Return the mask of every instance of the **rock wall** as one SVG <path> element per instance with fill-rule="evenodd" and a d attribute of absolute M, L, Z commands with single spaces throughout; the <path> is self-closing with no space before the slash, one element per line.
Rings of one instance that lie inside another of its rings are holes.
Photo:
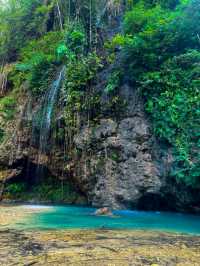
<path fill-rule="evenodd" d="M 138 91 L 132 87 L 125 81 L 117 93 L 126 103 L 123 109 L 115 113 L 108 112 L 105 107 L 109 100 L 102 92 L 102 109 L 100 118 L 94 123 L 89 124 L 82 117 L 82 125 L 78 133 L 74 136 L 71 154 L 74 154 L 69 160 L 65 161 L 63 151 L 58 145 L 52 143 L 50 155 L 45 156 L 42 165 L 56 178 L 66 180 L 72 183 L 81 196 L 86 197 L 88 203 L 94 206 L 109 206 L 113 208 L 131 208 L 163 210 L 173 210 L 198 212 L 200 197 L 198 191 L 176 183 L 169 175 L 173 162 L 173 157 L 169 147 L 161 145 L 156 139 L 152 132 L 152 125 L 144 111 L 144 103 Z M 27 167 L 31 166 L 29 178 L 33 178 L 35 167 L 37 167 L 38 157 L 37 145 L 32 140 L 32 116 L 37 108 L 37 104 L 33 105 L 32 109 L 29 108 L 29 95 L 24 95 L 19 97 L 18 108 L 16 115 L 15 120 L 5 124 L 5 129 L 7 138 L 0 146 L 0 195 L 5 184 L 9 179 L 17 180 L 25 174 L 27 174 Z M 63 116 L 59 112 L 59 119 Z M 101 86 L 106 85 L 101 82 Z"/>
<path fill-rule="evenodd" d="M 162 179 L 153 150 L 154 142 L 154 138 L 152 135 L 150 125 L 139 103 L 133 115 L 125 117 L 116 122 L 113 118 L 101 119 L 96 127 L 84 127 L 75 139 L 76 147 L 81 155 L 79 161 L 77 172 L 78 179 L 85 191 L 87 191 L 89 198 L 93 205 L 98 206 L 106 205 L 119 208 L 127 206 L 134 207 L 141 196 L 147 193 L 159 193 L 162 183 Z"/>

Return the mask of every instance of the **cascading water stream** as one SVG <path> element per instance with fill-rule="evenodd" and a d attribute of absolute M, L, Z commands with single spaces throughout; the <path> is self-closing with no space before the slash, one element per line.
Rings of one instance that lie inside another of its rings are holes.
<path fill-rule="evenodd" d="M 59 73 L 59 74 L 56 79 L 52 84 L 46 94 L 44 98 L 44 101 L 42 107 L 42 113 L 40 122 L 39 137 L 39 146 L 38 165 L 39 169 L 41 165 L 42 163 L 43 165 L 43 156 L 47 154 L 48 149 L 48 145 L 50 134 L 52 119 L 52 117 L 55 105 L 58 98 L 59 92 L 62 85 L 62 82 L 64 78 L 66 69 L 64 65 Z"/>

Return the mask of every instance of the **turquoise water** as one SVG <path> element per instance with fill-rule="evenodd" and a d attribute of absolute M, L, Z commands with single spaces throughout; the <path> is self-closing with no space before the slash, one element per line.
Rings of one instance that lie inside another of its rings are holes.
<path fill-rule="evenodd" d="M 153 230 L 157 230 L 169 232 L 185 233 L 196 234 L 200 234 L 200 216 L 174 213 L 155 212 L 133 211 L 114 211 L 114 217 L 104 216 L 94 216 L 95 209 L 91 208 L 80 207 L 64 206 L 66 207 L 60 206 L 45 207 L 41 208 L 40 206 L 26 206 L 26 208 L 35 209 L 40 208 L 40 212 L 33 212 L 29 218 L 19 225 L 27 229 L 104 229 L 132 229 Z"/>

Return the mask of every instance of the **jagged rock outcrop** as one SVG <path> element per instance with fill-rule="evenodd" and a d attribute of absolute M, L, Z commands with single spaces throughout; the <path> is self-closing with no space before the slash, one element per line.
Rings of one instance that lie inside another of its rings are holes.
<path fill-rule="evenodd" d="M 125 117 L 118 121 L 111 118 L 100 120 L 99 124 L 94 127 L 84 127 L 75 139 L 75 143 L 80 155 L 78 165 L 76 171 L 76 176 L 82 187 L 87 193 L 92 204 L 96 206 L 101 206 L 105 205 L 120 208 L 129 206 L 130 207 L 136 206 L 139 199 L 147 193 L 159 193 L 163 182 L 161 174 L 153 151 L 154 141 L 151 131 L 150 125 L 141 108 L 140 102 L 139 104 L 132 116 Z"/>

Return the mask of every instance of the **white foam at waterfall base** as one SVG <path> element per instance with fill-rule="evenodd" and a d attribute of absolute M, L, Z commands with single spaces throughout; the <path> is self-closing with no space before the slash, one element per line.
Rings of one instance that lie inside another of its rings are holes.
<path fill-rule="evenodd" d="M 23 208 L 36 209 L 40 209 L 53 208 L 48 206 L 42 205 L 22 205 Z"/>
<path fill-rule="evenodd" d="M 52 210 L 53 208 L 53 206 L 40 205 L 36 205 L 32 204 L 34 205 L 30 204 L 32 205 L 22 205 L 21 208 L 33 210 Z"/>

